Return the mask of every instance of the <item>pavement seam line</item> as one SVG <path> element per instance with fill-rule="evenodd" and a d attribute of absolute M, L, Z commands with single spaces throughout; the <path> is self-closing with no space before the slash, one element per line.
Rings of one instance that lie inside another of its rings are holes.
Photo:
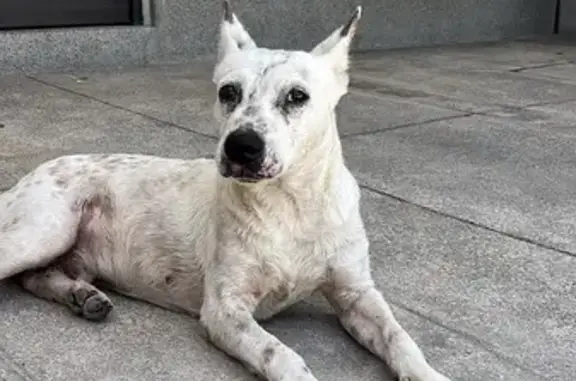
<path fill-rule="evenodd" d="M 523 106 L 519 106 L 519 110 L 524 110 L 533 107 L 543 106 L 550 105 L 559 105 L 571 102 L 576 101 L 576 96 L 575 98 L 571 98 L 560 100 L 553 101 L 537 102 L 529 104 Z"/>
<path fill-rule="evenodd" d="M 508 70 L 510 72 L 517 73 L 529 70 L 545 68 L 558 66 L 571 64 L 574 63 L 570 60 L 567 60 L 563 61 L 559 61 L 547 63 L 531 66 L 524 66 Z"/>
<path fill-rule="evenodd" d="M 513 358 L 499 351 L 490 343 L 474 335 L 462 330 L 450 326 L 437 319 L 424 314 L 404 304 L 397 301 L 392 298 L 386 297 L 390 304 L 422 319 L 427 321 L 469 341 L 485 350 L 500 360 L 521 370 L 529 373 L 545 380 L 546 380 L 545 376 L 534 370 L 527 367 Z"/>
<path fill-rule="evenodd" d="M 561 249 L 545 243 L 537 241 L 531 238 L 518 235 L 496 229 L 482 223 L 471 220 L 434 209 L 431 207 L 414 202 L 404 198 L 385 191 L 380 190 L 366 184 L 360 184 L 360 188 L 382 196 L 390 198 L 402 203 L 408 204 L 419 208 L 425 211 L 442 217 L 449 218 L 474 227 L 500 235 L 544 249 L 553 251 L 557 253 L 576 258 L 576 254 L 567 250 Z"/>
<path fill-rule="evenodd" d="M 90 95 L 66 88 L 62 86 L 51 83 L 29 75 L 24 75 L 28 79 L 47 86 L 91 100 L 116 109 L 126 112 L 134 114 L 164 125 L 185 131 L 213 140 L 217 139 L 215 136 L 198 131 L 194 129 L 185 127 L 172 122 L 166 121 L 150 115 L 122 106 L 106 101 Z"/>
<path fill-rule="evenodd" d="M 530 111 L 531 108 L 543 106 L 554 105 L 561 105 L 572 102 L 576 101 L 576 97 L 574 98 L 569 98 L 560 100 L 530 103 L 522 106 L 504 105 L 498 106 L 500 107 L 491 108 L 474 112 L 475 115 L 492 117 L 497 118 L 503 119 L 510 118 L 509 116 L 504 116 L 496 114 L 496 112 L 509 110 L 518 113 L 522 111 Z"/>
<path fill-rule="evenodd" d="M 359 132 L 346 134 L 342 134 L 341 138 L 343 139 L 381 133 L 410 127 L 419 126 L 425 125 L 437 122 L 456 119 L 469 117 L 478 114 L 473 112 L 454 115 L 443 117 L 434 118 L 422 121 L 402 124 L 390 127 L 386 127 L 377 129 Z"/>
<path fill-rule="evenodd" d="M 556 100 L 552 100 L 541 102 L 535 102 L 521 106 L 511 105 L 485 105 L 487 106 L 478 105 L 474 106 L 480 110 L 474 111 L 469 111 L 466 107 L 462 108 L 455 106 L 443 105 L 433 102 L 429 103 L 425 102 L 415 102 L 421 105 L 433 107 L 455 112 L 483 115 L 488 112 L 496 111 L 500 108 L 510 107 L 518 110 L 522 110 L 538 106 L 560 104 L 576 101 L 576 98 L 567 98 L 569 99 Z M 379 99 L 390 100 L 395 98 L 381 94 L 376 91 L 367 90 L 357 87 L 353 83 L 349 87 L 349 94 L 355 94 L 374 97 Z M 379 82 L 374 77 L 356 74 L 352 76 L 364 81 L 369 82 L 377 86 L 386 87 L 387 83 Z M 431 93 L 427 93 L 430 97 L 445 101 L 453 101 L 454 99 L 442 94 Z M 535 79 L 547 81 L 549 79 L 542 78 L 535 78 Z M 556 65 L 549 65 L 552 66 L 556 66 L 561 64 L 559 63 Z M 399 99 L 404 99 L 406 98 L 399 97 Z M 509 70 L 503 72 L 510 72 Z"/>
<path fill-rule="evenodd" d="M 454 99 L 441 94 L 427 93 L 429 96 L 425 97 L 425 99 L 435 99 L 440 102 L 413 102 L 420 105 L 444 110 L 462 114 L 471 113 L 475 113 L 478 111 L 471 111 L 469 107 L 461 107 L 442 104 L 440 103 L 454 101 Z M 406 101 L 407 98 L 389 96 L 379 93 L 376 91 L 364 90 L 360 88 L 356 87 L 353 84 L 349 86 L 349 94 L 354 94 L 372 97 L 381 100 Z M 378 86 L 387 86 L 384 83 L 380 84 L 376 83 Z M 485 108 L 481 108 L 478 106 L 474 108 L 480 108 L 482 112 Z"/>

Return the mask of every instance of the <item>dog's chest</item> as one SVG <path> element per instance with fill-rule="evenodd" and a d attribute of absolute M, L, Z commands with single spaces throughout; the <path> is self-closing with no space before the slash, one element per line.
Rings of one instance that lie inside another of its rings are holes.
<path fill-rule="evenodd" d="M 276 247 L 276 251 L 271 251 L 262 257 L 259 264 L 261 280 L 257 292 L 262 298 L 255 313 L 256 317 L 264 319 L 269 317 L 310 295 L 322 285 L 327 279 L 328 262 L 335 253 L 338 242 L 331 233 L 314 241 L 302 242 L 295 240 L 291 242 L 286 241 L 283 247 Z"/>

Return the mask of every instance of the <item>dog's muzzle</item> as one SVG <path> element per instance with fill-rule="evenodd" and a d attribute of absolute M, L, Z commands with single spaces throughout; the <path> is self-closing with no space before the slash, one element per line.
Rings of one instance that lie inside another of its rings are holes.
<path fill-rule="evenodd" d="M 265 165 L 266 153 L 266 148 L 264 140 L 255 130 L 241 128 L 234 131 L 227 136 L 224 142 L 223 151 L 220 166 L 220 171 L 223 177 L 232 177 L 241 181 L 253 182 L 274 177 L 276 173 L 274 165 Z"/>

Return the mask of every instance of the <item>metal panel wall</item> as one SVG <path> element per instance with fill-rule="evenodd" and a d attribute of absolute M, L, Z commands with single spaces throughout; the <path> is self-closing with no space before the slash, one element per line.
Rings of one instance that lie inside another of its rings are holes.
<path fill-rule="evenodd" d="M 138 4 L 141 0 L 19 0 L 0 0 L 0 29 L 38 28 L 47 27 L 81 26 L 104 25 L 123 25 L 140 24 L 139 9 Z"/>

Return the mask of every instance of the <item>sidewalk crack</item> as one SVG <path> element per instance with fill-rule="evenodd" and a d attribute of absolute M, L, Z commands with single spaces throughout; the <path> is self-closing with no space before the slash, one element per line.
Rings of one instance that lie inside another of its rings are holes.
<path fill-rule="evenodd" d="M 422 319 L 427 321 L 469 341 L 493 355 L 500 360 L 521 370 L 545 380 L 547 379 L 544 375 L 522 364 L 512 357 L 498 351 L 491 343 L 480 338 L 463 330 L 456 328 L 450 326 L 433 317 L 429 316 L 391 298 L 387 296 L 386 297 L 390 304 Z"/>
<path fill-rule="evenodd" d="M 97 102 L 101 104 L 121 110 L 153 121 L 159 124 L 182 130 L 207 138 L 211 140 L 216 140 L 215 136 L 190 128 L 182 126 L 178 124 L 164 120 L 158 118 L 138 111 L 103 100 L 93 96 L 63 87 L 26 74 L 26 78 L 41 84 L 78 96 Z"/>
<path fill-rule="evenodd" d="M 461 217 L 437 210 L 432 208 L 409 200 L 391 193 L 377 189 L 366 184 L 360 184 L 360 188 L 395 200 L 399 202 L 411 205 L 433 214 L 452 219 L 471 226 L 516 240 L 536 246 L 540 248 L 553 251 L 557 253 L 576 258 L 576 253 L 553 246 L 553 245 L 537 241 L 531 238 L 499 230 L 478 222 Z"/>
<path fill-rule="evenodd" d="M 422 121 L 402 124 L 396 125 L 396 126 L 380 128 L 366 131 L 356 132 L 341 135 L 342 139 L 380 133 L 411 127 L 417 126 L 421 126 L 438 122 L 456 119 L 469 117 L 478 114 L 473 112 L 454 115 L 443 117 L 434 118 Z"/>

